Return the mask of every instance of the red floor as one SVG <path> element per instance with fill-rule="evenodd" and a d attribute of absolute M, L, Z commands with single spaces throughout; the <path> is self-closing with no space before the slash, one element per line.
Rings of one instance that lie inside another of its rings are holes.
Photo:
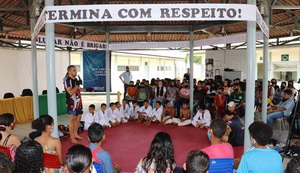
<path fill-rule="evenodd" d="M 113 162 L 120 164 L 122 168 L 122 171 L 129 172 L 133 172 L 135 169 L 140 159 L 146 155 L 149 148 L 152 140 L 156 133 L 160 131 L 166 132 L 170 134 L 173 142 L 175 153 L 175 160 L 178 166 L 182 166 L 184 162 L 189 151 L 196 149 L 200 149 L 205 147 L 209 145 L 209 141 L 207 139 L 207 131 L 189 126 L 190 127 L 181 127 L 169 125 L 162 126 L 157 124 L 146 126 L 132 122 L 112 128 L 106 129 L 105 128 L 106 140 L 103 144 L 103 148 L 110 153 Z M 62 139 L 63 153 L 64 159 L 68 148 L 73 145 L 66 139 Z M 236 158 L 242 155 L 242 148 L 237 148 L 235 151 Z M 80 141 L 81 144 L 88 146 L 88 139 Z M 80 135 L 87 138 L 87 134 L 88 133 L 84 132 Z"/>

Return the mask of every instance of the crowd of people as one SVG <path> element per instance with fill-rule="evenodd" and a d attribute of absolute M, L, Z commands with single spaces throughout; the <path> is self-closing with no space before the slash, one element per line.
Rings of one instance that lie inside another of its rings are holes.
<path fill-rule="evenodd" d="M 213 169 L 210 159 L 228 159 L 232 169 L 234 161 L 234 152 L 233 147 L 243 145 L 244 135 L 243 117 L 245 116 L 245 81 L 236 80 L 215 81 L 211 79 L 200 81 L 193 80 L 193 91 L 189 87 L 189 75 L 185 74 L 183 80 L 160 79 L 144 80 L 133 82 L 129 68 L 119 77 L 124 83 L 125 94 L 122 102 L 113 102 L 108 105 L 102 103 L 99 109 L 94 104 L 89 105 L 89 110 L 83 114 L 81 95 L 80 94 L 82 81 L 76 78 L 77 72 L 75 66 L 70 65 L 68 69 L 64 82 L 66 93 L 67 112 L 70 117 L 69 125 L 70 141 L 75 144 L 68 151 L 65 159 L 62 155 L 62 145 L 60 140 L 51 136 L 55 125 L 53 118 L 49 115 L 44 115 L 33 121 L 31 127 L 37 131 L 30 133 L 28 138 L 21 141 L 11 133 L 15 125 L 14 115 L 8 113 L 0 116 L 0 172 L 15 173 L 37 173 L 41 172 L 68 173 L 80 173 L 97 172 L 112 173 L 121 171 L 121 166 L 113 163 L 109 153 L 101 147 L 105 137 L 104 130 L 131 121 L 148 125 L 152 123 L 159 123 L 163 125 L 191 126 L 207 130 L 208 139 L 212 145 L 188 153 L 185 165 L 177 165 L 174 156 L 174 150 L 172 140 L 169 134 L 164 132 L 159 132 L 154 136 L 147 154 L 137 163 L 136 173 L 150 173 L 154 172 L 165 173 L 180 172 L 195 173 L 206 173 L 209 169 Z M 290 116 L 293 108 L 296 90 L 290 80 L 287 87 L 283 81 L 279 88 L 276 84 L 276 80 L 272 79 L 268 89 L 268 104 L 270 105 L 267 125 L 260 121 L 256 121 L 249 126 L 252 148 L 243 155 L 238 166 L 235 167 L 238 173 L 246 173 L 250 172 L 259 173 L 271 172 L 276 173 L 283 173 L 282 159 L 279 153 L 267 146 L 273 135 L 272 125 L 273 119 Z M 82 113 L 84 122 L 84 129 L 88 131 L 89 147 L 76 144 L 82 137 L 77 135 Z M 262 100 L 262 85 L 257 81 L 255 89 L 257 112 L 261 112 Z M 287 165 L 286 173 L 294 173 L 299 172 L 299 158 L 293 160 Z M 189 108 L 190 92 L 193 92 L 193 107 Z"/>

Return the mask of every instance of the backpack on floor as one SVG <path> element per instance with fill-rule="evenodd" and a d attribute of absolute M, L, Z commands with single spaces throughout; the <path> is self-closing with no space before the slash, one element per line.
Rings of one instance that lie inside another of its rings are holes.
<path fill-rule="evenodd" d="M 102 162 L 98 159 L 97 154 L 97 153 L 102 151 L 103 149 L 99 147 L 97 148 L 93 150 L 92 149 L 93 163 L 95 170 L 96 168 L 97 173 L 104 173 L 104 166 Z"/>

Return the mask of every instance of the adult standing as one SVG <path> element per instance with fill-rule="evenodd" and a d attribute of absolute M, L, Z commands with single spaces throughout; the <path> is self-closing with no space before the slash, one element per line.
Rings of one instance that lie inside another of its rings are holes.
<path fill-rule="evenodd" d="M 132 79 L 132 74 L 131 74 L 129 66 L 126 66 L 126 71 L 122 73 L 119 77 L 123 83 L 124 85 L 124 99 L 125 99 L 127 92 L 127 88 L 129 84 Z"/>
<path fill-rule="evenodd" d="M 190 68 L 187 68 L 187 73 L 185 73 L 183 79 L 185 79 L 187 81 L 191 80 L 190 79 Z"/>
<path fill-rule="evenodd" d="M 77 70 L 75 66 L 74 65 L 70 65 L 67 69 L 68 72 L 64 83 L 64 87 L 66 92 L 66 100 L 67 112 L 69 116 L 69 124 L 70 138 L 72 143 L 78 143 L 77 139 L 84 139 L 77 134 L 79 125 L 80 123 L 82 112 L 83 114 L 82 107 L 82 102 L 80 90 L 80 85 L 82 84 L 82 80 L 80 78 L 79 80 L 76 78 L 77 74 Z"/>

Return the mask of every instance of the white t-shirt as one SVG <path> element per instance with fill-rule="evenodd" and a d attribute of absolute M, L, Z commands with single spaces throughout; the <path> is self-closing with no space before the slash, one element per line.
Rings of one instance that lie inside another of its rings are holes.
<path fill-rule="evenodd" d="M 118 77 L 123 77 L 124 82 L 125 84 L 129 84 L 132 79 L 132 75 L 131 72 L 124 72 Z"/>
<path fill-rule="evenodd" d="M 88 130 L 89 126 L 93 123 L 95 122 L 98 123 L 99 121 L 99 116 L 95 111 L 94 114 L 89 113 L 91 112 L 86 112 L 84 115 L 84 123 L 85 121 L 84 128 L 86 130 Z"/>
<path fill-rule="evenodd" d="M 202 118 L 202 113 L 198 110 L 196 115 L 194 117 L 192 121 L 193 123 L 197 123 L 197 122 L 201 124 L 204 124 L 205 126 L 209 126 L 211 121 L 211 116 L 210 112 L 206 109 L 204 112 L 204 116 Z"/>
<path fill-rule="evenodd" d="M 160 121 L 162 116 L 163 110 L 163 106 L 160 106 L 157 110 L 156 108 L 152 110 L 152 113 L 150 117 L 156 116 L 155 117 L 156 119 Z"/>
<path fill-rule="evenodd" d="M 142 106 L 139 111 L 140 112 L 145 112 L 147 116 L 148 116 L 152 114 L 152 107 L 149 105 L 146 110 L 145 106 Z"/>

